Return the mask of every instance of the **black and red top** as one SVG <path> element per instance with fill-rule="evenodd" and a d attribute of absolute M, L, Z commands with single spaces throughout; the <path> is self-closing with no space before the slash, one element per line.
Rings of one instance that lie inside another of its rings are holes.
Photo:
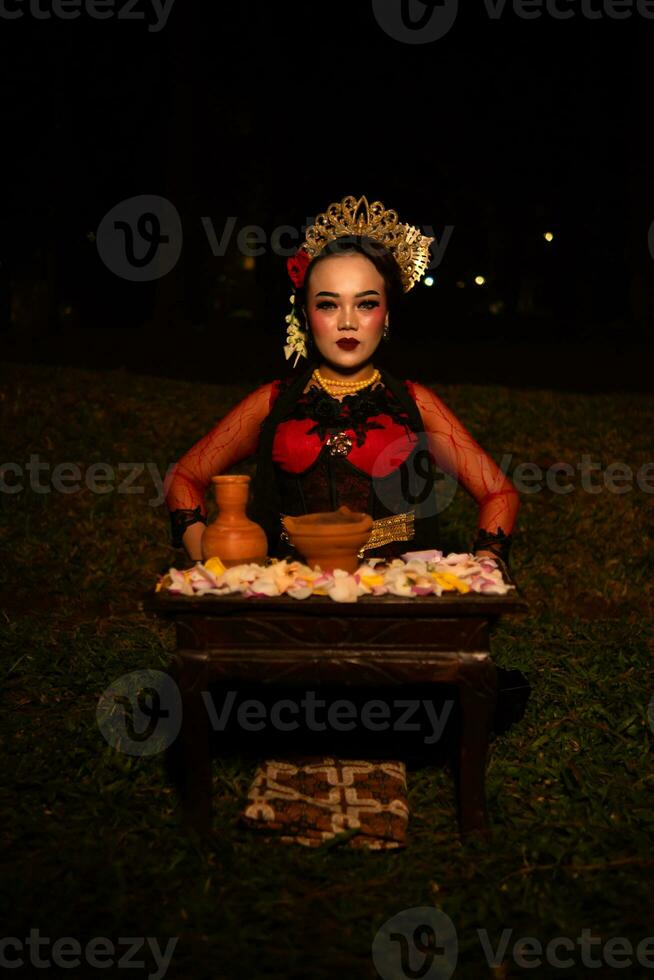
<path fill-rule="evenodd" d="M 413 425 L 409 413 L 389 388 L 382 383 L 337 400 L 318 387 L 312 387 L 298 397 L 276 426 L 272 444 L 272 460 L 281 513 L 294 515 L 335 509 L 344 504 L 354 510 L 368 513 L 375 519 L 415 510 L 420 497 L 434 492 L 433 480 L 424 481 L 431 476 L 427 451 Z M 409 542 L 393 542 L 370 551 L 370 555 L 390 555 L 415 548 L 415 537 Z M 404 381 L 408 397 L 414 398 L 412 381 Z M 281 384 L 276 382 L 270 406 L 277 400 Z M 435 519 L 438 506 L 434 498 L 430 516 Z M 432 533 L 434 547 L 438 536 L 434 519 Z"/>

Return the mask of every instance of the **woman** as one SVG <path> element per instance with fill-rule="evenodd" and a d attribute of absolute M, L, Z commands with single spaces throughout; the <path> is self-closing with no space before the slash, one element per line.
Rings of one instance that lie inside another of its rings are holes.
<path fill-rule="evenodd" d="M 175 547 L 183 545 L 191 560 L 201 560 L 206 514 L 204 498 L 212 477 L 256 453 L 257 465 L 249 515 L 265 529 L 270 557 L 296 557 L 283 525 L 283 516 L 333 510 L 344 504 L 374 516 L 373 531 L 360 557 L 389 557 L 439 546 L 434 464 L 457 479 L 478 503 L 479 513 L 473 551 L 478 556 L 500 557 L 506 562 L 519 504 L 514 486 L 434 391 L 417 382 L 399 381 L 374 363 L 377 350 L 388 336 L 399 298 L 419 280 L 428 266 L 430 239 L 398 221 L 396 213 L 350 196 L 320 215 L 287 267 L 294 284 L 293 309 L 288 317 L 286 356 L 308 356 L 309 366 L 297 375 L 263 384 L 241 401 L 178 461 L 167 495 Z M 351 846 L 401 847 L 408 810 L 400 792 L 404 777 L 403 763 L 356 762 L 354 776 L 341 760 L 319 758 L 305 765 L 269 762 L 260 769 L 251 788 L 244 819 L 254 825 L 269 821 L 277 829 L 293 829 L 284 839 L 311 845 L 333 836 L 341 814 L 325 812 L 325 801 L 340 782 L 355 778 L 363 784 L 364 798 L 376 801 L 378 811 L 360 831 Z M 500 695 L 494 730 L 501 732 L 522 715 L 529 688 L 520 672 L 499 670 Z M 280 781 L 290 780 L 281 792 Z"/>
<path fill-rule="evenodd" d="M 389 335 L 391 317 L 400 297 L 420 279 L 428 264 L 430 239 L 397 221 L 397 215 L 363 199 L 346 198 L 319 217 L 288 267 L 295 286 L 294 309 L 289 317 L 287 357 L 294 352 L 310 357 L 310 366 L 301 374 L 261 385 L 238 404 L 178 461 L 167 495 L 175 547 L 183 545 L 191 560 L 202 560 L 201 542 L 206 522 L 205 493 L 212 477 L 257 452 L 257 465 L 250 514 L 267 532 L 270 556 L 294 555 L 283 528 L 283 516 L 335 509 L 342 504 L 371 514 L 376 521 L 364 557 L 387 557 L 438 546 L 437 502 L 434 484 L 434 464 L 457 479 L 479 505 L 477 533 L 472 549 L 477 556 L 498 556 L 506 562 L 519 504 L 517 492 L 511 482 L 434 391 L 415 381 L 398 382 L 388 371 L 374 367 L 375 352 Z"/>

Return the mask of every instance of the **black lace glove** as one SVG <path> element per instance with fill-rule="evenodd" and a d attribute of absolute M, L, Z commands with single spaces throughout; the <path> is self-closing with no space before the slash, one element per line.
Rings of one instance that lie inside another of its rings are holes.
<path fill-rule="evenodd" d="M 170 511 L 171 530 L 172 542 L 173 547 L 178 548 L 183 547 L 183 535 L 187 527 L 195 523 L 200 522 L 207 524 L 207 518 L 201 514 L 201 509 L 199 505 L 193 509 L 178 508 Z"/>
<path fill-rule="evenodd" d="M 509 556 L 512 539 L 512 535 L 506 535 L 502 528 L 498 527 L 497 532 L 492 532 L 481 529 L 478 530 L 472 549 L 473 554 L 479 550 L 488 550 L 494 552 L 508 567 L 509 561 Z"/>

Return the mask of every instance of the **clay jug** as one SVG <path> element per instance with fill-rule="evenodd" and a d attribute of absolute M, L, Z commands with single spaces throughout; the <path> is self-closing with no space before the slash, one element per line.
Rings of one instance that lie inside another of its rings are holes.
<path fill-rule="evenodd" d="M 226 567 L 252 562 L 262 562 L 267 557 L 267 538 L 262 527 L 247 517 L 246 512 L 250 475 L 220 475 L 212 477 L 218 512 L 216 519 L 206 527 L 202 539 L 203 560 L 218 556 Z"/>

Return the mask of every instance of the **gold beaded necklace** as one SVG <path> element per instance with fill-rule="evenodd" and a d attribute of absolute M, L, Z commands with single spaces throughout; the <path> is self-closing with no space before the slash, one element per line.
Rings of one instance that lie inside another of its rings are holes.
<path fill-rule="evenodd" d="M 355 393 L 373 384 L 380 379 L 381 375 L 378 369 L 375 369 L 372 375 L 366 379 L 358 381 L 343 381 L 335 379 L 328 379 L 322 376 L 318 368 L 313 371 L 312 377 L 327 393 L 333 397 L 340 395 L 351 394 Z"/>

